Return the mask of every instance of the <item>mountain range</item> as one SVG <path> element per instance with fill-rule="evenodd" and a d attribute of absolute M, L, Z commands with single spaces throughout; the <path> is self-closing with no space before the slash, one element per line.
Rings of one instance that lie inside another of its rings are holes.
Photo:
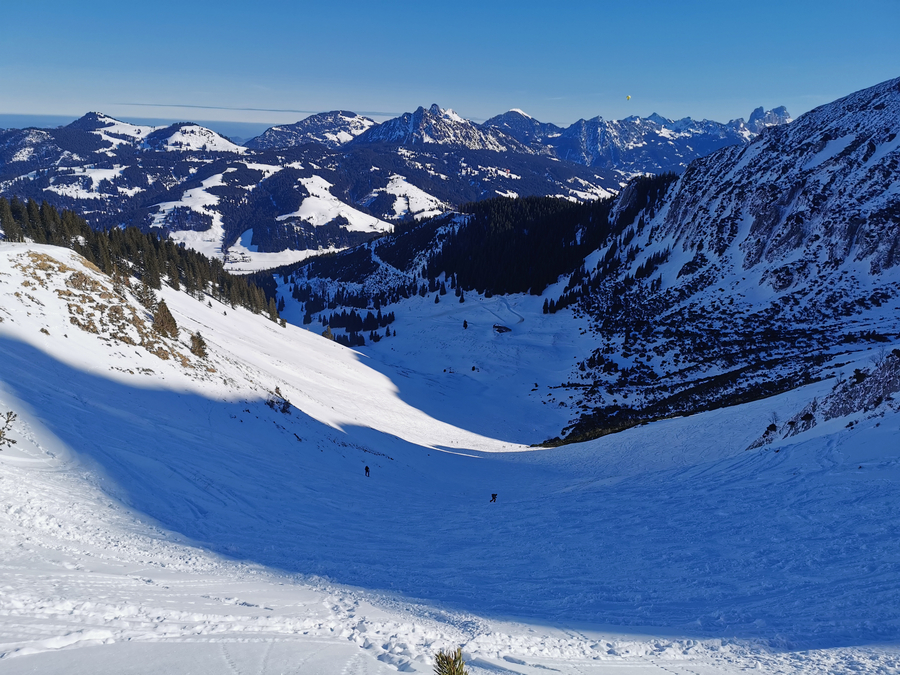
<path fill-rule="evenodd" d="M 99 113 L 88 114 L 63 128 L 0 130 L 0 195 L 35 199 L 80 212 L 98 229 L 132 224 L 144 230 L 156 228 L 200 252 L 224 259 L 231 269 L 249 271 L 297 261 L 319 252 L 340 250 L 392 230 L 395 224 L 430 217 L 465 203 L 495 196 L 557 196 L 583 202 L 616 194 L 633 174 L 683 170 L 691 160 L 730 143 L 745 144 L 767 124 L 780 124 L 791 120 L 782 107 L 765 114 L 755 110 L 749 126 L 738 120 L 727 124 L 631 117 L 620 121 L 582 120 L 566 129 L 540 123 L 516 110 L 478 125 L 434 104 L 380 124 L 345 110 L 317 114 L 292 125 L 276 126 L 241 146 L 197 124 L 180 123 L 158 128 L 124 123 Z"/>
<path fill-rule="evenodd" d="M 0 657 L 4 672 L 137 673 L 147 663 L 164 672 L 432 673 L 436 650 L 460 648 L 473 672 L 577 674 L 599 670 L 711 673 L 887 673 L 900 671 L 900 541 L 896 535 L 900 501 L 900 82 L 900 77 L 857 92 L 690 162 L 683 171 L 633 176 L 596 200 L 523 193 L 501 197 L 485 166 L 538 186 L 539 170 L 596 171 L 555 157 L 545 128 L 516 139 L 429 109 L 372 143 L 373 125 L 334 149 L 319 141 L 266 151 L 242 147 L 188 123 L 155 130 L 92 115 L 73 128 L 3 132 L 3 187 L 0 256 L 0 545 L 5 573 L 0 601 Z M 282 255 L 255 251 L 257 230 L 288 240 L 323 232 L 348 249 L 249 277 L 250 285 L 171 241 L 218 254 L 234 232 L 248 256 Z M 449 182 L 436 169 L 452 165 L 481 190 L 481 198 L 443 208 L 417 181 Z M 74 214 L 20 199 L 33 194 L 67 201 L 107 228 L 96 232 Z M 468 143 L 519 143 L 528 153 L 435 143 L 443 124 Z M 143 228 L 172 235 L 167 241 L 115 226 L 143 209 Z"/>
<path fill-rule="evenodd" d="M 594 346 L 580 359 L 569 381 L 574 415 L 561 437 L 578 440 L 646 421 L 761 398 L 817 379 L 840 376 L 850 354 L 898 338 L 900 325 L 894 309 L 900 299 L 900 80 L 892 80 L 816 109 L 788 124 L 771 127 L 748 143 L 726 147 L 691 163 L 684 173 L 636 178 L 613 199 L 577 206 L 549 200 L 488 200 L 455 217 L 435 220 L 297 270 L 288 282 L 305 322 L 331 322 L 336 288 L 358 306 L 384 306 L 417 295 L 440 301 L 442 289 L 454 290 L 453 302 L 523 292 L 545 296 L 544 310 L 590 317 Z"/>

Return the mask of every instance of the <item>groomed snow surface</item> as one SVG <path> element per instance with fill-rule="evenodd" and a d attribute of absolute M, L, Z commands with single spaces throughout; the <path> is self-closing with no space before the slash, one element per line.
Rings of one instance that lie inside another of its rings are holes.
<path fill-rule="evenodd" d="M 745 449 L 764 430 L 774 410 L 784 419 L 830 388 L 827 383 L 740 407 L 652 424 L 585 444 L 549 450 L 527 448 L 571 417 L 560 383 L 588 339 L 570 316 L 540 314 L 540 297 L 443 299 L 395 306 L 397 335 L 355 352 L 303 329 L 165 289 L 162 294 L 183 332 L 170 348 L 187 356 L 167 360 L 116 339 L 101 321 L 88 333 L 68 321 L 91 303 L 66 305 L 67 278 L 28 253 L 51 256 L 108 288 L 106 277 L 83 267 L 75 254 L 53 247 L 0 243 L 0 410 L 19 414 L 9 435 L 18 443 L 0 451 L 0 673 L 142 674 L 313 673 L 328 675 L 429 672 L 434 651 L 462 646 L 471 675 L 602 674 L 891 673 L 900 671 L 900 476 L 897 441 L 900 417 L 889 408 L 830 422 L 763 451 Z M 211 352 L 205 360 L 188 354 L 189 333 L 200 330 Z M 287 414 L 266 405 L 276 388 L 292 403 Z M 498 335 L 495 322 L 513 329 Z"/>

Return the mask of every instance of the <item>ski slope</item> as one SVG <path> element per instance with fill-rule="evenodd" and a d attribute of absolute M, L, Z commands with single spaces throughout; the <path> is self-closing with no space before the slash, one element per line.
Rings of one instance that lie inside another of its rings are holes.
<path fill-rule="evenodd" d="M 887 673 L 900 671 L 900 517 L 900 419 L 893 401 L 762 449 L 748 450 L 776 410 L 783 419 L 831 390 L 828 382 L 743 406 L 654 423 L 588 443 L 547 450 L 528 447 L 573 414 L 550 382 L 562 382 L 573 357 L 589 338 L 566 313 L 541 315 L 536 298 L 521 297 L 414 302 L 397 309 L 396 336 L 355 352 L 293 325 L 283 327 L 241 309 L 163 289 L 162 294 L 181 328 L 179 339 L 153 342 L 171 357 L 117 339 L 109 308 L 117 305 L 143 312 L 132 300 L 113 297 L 110 282 L 66 249 L 3 242 L 0 251 L 0 408 L 18 413 L 9 436 L 18 443 L 0 450 L 0 673 L 148 673 L 430 673 L 434 651 L 462 646 L 472 674 L 621 673 Z M 205 360 L 188 352 L 190 332 L 199 330 L 209 346 Z M 65 295 L 87 285 L 75 272 L 99 284 L 92 300 Z M 96 333 L 71 323 L 91 316 Z M 493 322 L 514 328 L 499 336 Z M 284 413 L 275 387 L 291 405 Z"/>

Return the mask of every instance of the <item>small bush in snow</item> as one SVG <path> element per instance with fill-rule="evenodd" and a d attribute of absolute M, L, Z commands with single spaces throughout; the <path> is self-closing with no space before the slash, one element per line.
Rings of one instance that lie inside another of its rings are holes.
<path fill-rule="evenodd" d="M 2 420 L 2 426 L 0 426 L 0 450 L 5 446 L 10 447 L 18 442 L 17 441 L 7 437 L 7 433 L 11 428 L 13 423 L 17 417 L 15 413 L 11 411 L 7 411 L 4 415 L 0 416 L 0 420 Z"/>
<path fill-rule="evenodd" d="M 457 648 L 454 652 L 436 652 L 434 670 L 435 675 L 468 675 L 462 655 L 461 648 Z"/>

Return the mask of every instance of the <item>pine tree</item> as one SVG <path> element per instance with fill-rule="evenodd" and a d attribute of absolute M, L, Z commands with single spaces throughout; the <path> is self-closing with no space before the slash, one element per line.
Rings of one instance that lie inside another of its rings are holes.
<path fill-rule="evenodd" d="M 172 338 L 176 338 L 178 334 L 178 329 L 175 320 L 164 301 L 160 301 L 157 305 L 152 326 L 152 328 L 161 334 Z"/>
<path fill-rule="evenodd" d="M 180 290 L 180 281 L 178 268 L 175 262 L 171 259 L 168 260 L 167 267 L 168 284 L 175 290 Z"/>
<path fill-rule="evenodd" d="M 2 228 L 6 241 L 10 241 L 19 242 L 24 241 L 24 235 L 22 229 L 16 221 L 13 216 L 9 201 L 4 198 L 0 198 L 0 228 Z"/>
<path fill-rule="evenodd" d="M 146 284 L 152 288 L 157 290 L 161 288 L 161 276 L 158 259 L 152 247 L 148 247 L 144 249 L 143 260 L 143 273 L 142 277 Z"/>
<path fill-rule="evenodd" d="M 208 355 L 207 346 L 199 331 L 191 335 L 191 346 L 190 351 L 195 355 L 201 358 L 205 358 Z"/>
<path fill-rule="evenodd" d="M 139 303 L 150 311 L 155 312 L 156 308 L 156 296 L 154 292 L 147 283 L 145 278 L 135 291 L 135 296 Z"/>

